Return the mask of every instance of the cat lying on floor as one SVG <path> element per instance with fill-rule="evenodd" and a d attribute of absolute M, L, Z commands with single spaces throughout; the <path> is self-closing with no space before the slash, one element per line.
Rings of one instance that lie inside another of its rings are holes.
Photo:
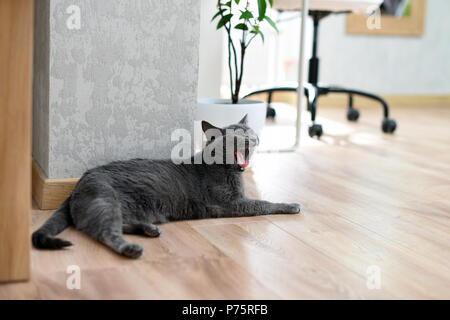
<path fill-rule="evenodd" d="M 176 164 L 171 160 L 159 160 L 137 159 L 113 162 L 87 171 L 76 185 L 72 193 L 46 222 L 32 236 L 32 243 L 36 248 L 59 249 L 72 245 L 69 241 L 54 237 L 71 225 L 120 254 L 130 258 L 137 258 L 142 255 L 143 249 L 139 244 L 129 243 L 123 238 L 123 234 L 138 234 L 150 237 L 158 237 L 162 231 L 154 224 L 178 220 L 226 217 L 237 217 L 276 214 L 294 214 L 300 212 L 300 204 L 271 203 L 266 201 L 249 199 L 245 197 L 242 172 L 248 164 L 248 160 L 259 141 L 254 131 L 247 126 L 246 115 L 239 123 L 220 129 L 203 120 L 202 128 L 206 135 L 207 141 L 205 149 L 192 157 L 189 163 Z M 213 163 L 205 161 L 207 151 L 211 151 L 208 157 L 215 156 Z"/>

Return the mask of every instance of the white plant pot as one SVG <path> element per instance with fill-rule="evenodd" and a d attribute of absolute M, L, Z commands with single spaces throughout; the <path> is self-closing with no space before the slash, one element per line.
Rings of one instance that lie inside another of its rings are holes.
<path fill-rule="evenodd" d="M 197 109 L 195 117 L 195 120 L 200 121 L 205 120 L 218 127 L 224 127 L 229 125 L 238 123 L 247 113 L 248 116 L 248 126 L 254 130 L 259 136 L 265 123 L 267 106 L 265 101 L 251 100 L 240 100 L 238 104 L 232 104 L 230 99 L 198 99 Z"/>

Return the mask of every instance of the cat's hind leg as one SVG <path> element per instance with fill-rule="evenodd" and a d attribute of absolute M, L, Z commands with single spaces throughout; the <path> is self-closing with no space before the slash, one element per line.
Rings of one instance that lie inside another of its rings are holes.
<path fill-rule="evenodd" d="M 139 258 L 143 252 L 143 248 L 139 244 L 127 242 L 123 237 L 121 232 L 117 232 L 116 230 L 107 230 L 100 235 L 99 241 L 103 243 L 115 251 L 124 256 L 131 258 Z"/>
<path fill-rule="evenodd" d="M 143 223 L 139 222 L 137 223 L 127 223 L 122 225 L 122 230 L 124 234 L 131 234 L 144 235 L 150 237 L 159 237 L 162 233 L 161 229 L 157 226 L 153 224 L 149 223 Z"/>
<path fill-rule="evenodd" d="M 78 223 L 75 223 L 76 227 L 96 240 L 102 243 L 121 255 L 131 258 L 137 258 L 141 256 L 143 252 L 143 248 L 138 244 L 127 242 L 122 235 L 122 215 L 120 205 L 113 197 L 97 197 L 88 202 L 84 202 L 82 208 L 77 208 L 79 210 L 83 209 L 82 218 L 78 213 Z"/>

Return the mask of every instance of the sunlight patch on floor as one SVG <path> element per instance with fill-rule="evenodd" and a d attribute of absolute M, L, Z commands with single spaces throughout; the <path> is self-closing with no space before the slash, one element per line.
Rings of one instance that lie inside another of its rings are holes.
<path fill-rule="evenodd" d="M 380 135 L 371 134 L 362 132 L 358 133 L 356 133 L 351 136 L 349 136 L 349 141 L 354 144 L 359 145 L 376 145 L 381 143 L 382 139 Z"/>
<path fill-rule="evenodd" d="M 316 123 L 321 124 L 324 132 L 320 140 L 316 138 L 310 138 L 308 134 L 308 129 L 311 124 L 310 115 L 307 111 L 302 113 L 300 147 L 311 146 L 317 146 L 325 144 L 330 144 L 344 146 L 351 144 L 358 145 L 372 145 L 379 144 L 382 140 L 379 135 L 366 132 L 359 132 L 357 123 L 350 123 L 346 121 L 344 113 L 341 121 L 331 119 L 318 116 Z M 281 103 L 276 103 L 275 106 L 277 114 L 275 121 L 268 120 L 261 134 L 259 152 L 276 152 L 283 151 L 290 148 L 294 145 L 296 132 L 295 127 L 296 115 L 296 111 L 295 107 Z"/>

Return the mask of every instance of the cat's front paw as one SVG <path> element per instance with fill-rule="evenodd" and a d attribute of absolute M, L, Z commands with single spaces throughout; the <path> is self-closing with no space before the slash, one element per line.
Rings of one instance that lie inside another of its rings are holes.
<path fill-rule="evenodd" d="M 284 213 L 292 214 L 296 214 L 301 212 L 301 205 L 297 203 L 292 203 L 290 204 L 285 204 L 285 211 Z"/>
<path fill-rule="evenodd" d="M 149 237 L 158 237 L 160 236 L 162 232 L 160 228 L 157 226 L 152 224 L 147 226 L 146 226 L 143 231 L 145 235 L 146 235 Z"/>
<path fill-rule="evenodd" d="M 127 243 L 121 248 L 120 253 L 124 256 L 125 256 L 129 258 L 135 259 L 139 258 L 142 254 L 143 252 L 143 248 L 139 244 L 131 243 Z"/>

